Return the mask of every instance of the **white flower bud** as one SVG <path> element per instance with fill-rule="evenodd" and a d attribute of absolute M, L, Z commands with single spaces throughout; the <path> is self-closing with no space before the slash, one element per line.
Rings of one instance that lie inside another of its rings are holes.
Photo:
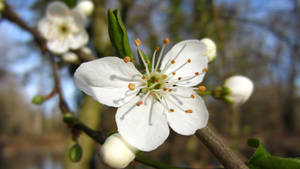
<path fill-rule="evenodd" d="M 88 55 L 92 55 L 92 50 L 88 47 L 85 46 L 81 48 L 81 51 L 86 54 Z"/>
<path fill-rule="evenodd" d="M 212 40 L 208 38 L 205 38 L 201 40 L 206 46 L 207 48 L 206 56 L 208 57 L 209 64 L 210 63 L 215 60 L 216 56 L 216 45 Z"/>
<path fill-rule="evenodd" d="M 66 52 L 68 53 L 63 54 L 62 58 L 65 62 L 72 63 L 76 63 L 78 61 L 78 57 L 75 53 L 71 52 Z"/>
<path fill-rule="evenodd" d="M 137 149 L 136 149 L 125 142 L 119 133 L 117 133 L 108 137 L 105 142 L 101 147 L 100 152 L 104 162 L 108 165 L 113 168 L 117 168 L 117 169 L 121 168 L 125 168 L 130 162 L 134 160 Z"/>
<path fill-rule="evenodd" d="M 83 13 L 87 16 L 90 16 L 94 10 L 94 3 L 92 1 L 88 0 L 83 0 L 79 1 L 76 7 L 76 9 L 77 9 Z"/>
<path fill-rule="evenodd" d="M 247 77 L 239 75 L 234 75 L 236 76 L 232 76 L 226 79 L 224 85 L 226 87 L 230 90 L 230 93 L 224 97 L 234 104 L 239 105 L 237 104 L 242 104 L 248 100 L 251 95 L 253 91 L 254 85 L 252 81 Z"/>

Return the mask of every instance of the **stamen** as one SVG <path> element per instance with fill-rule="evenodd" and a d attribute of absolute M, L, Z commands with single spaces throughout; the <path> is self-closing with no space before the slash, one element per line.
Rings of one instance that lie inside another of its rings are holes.
<path fill-rule="evenodd" d="M 128 86 L 129 89 L 133 91 L 134 89 L 135 91 L 135 84 L 133 83 L 129 83 Z"/>
<path fill-rule="evenodd" d="M 172 72 L 172 75 L 176 75 L 176 72 Z"/>
<path fill-rule="evenodd" d="M 203 67 L 202 72 L 207 72 L 208 70 L 208 68 L 204 68 Z"/>
<path fill-rule="evenodd" d="M 194 112 L 190 109 L 186 110 L 185 109 L 185 113 L 190 113 Z"/>
<path fill-rule="evenodd" d="M 175 60 L 171 60 L 171 64 L 174 64 L 175 62 Z"/>
<path fill-rule="evenodd" d="M 129 61 L 131 60 L 129 56 L 127 56 L 123 59 L 125 63 L 131 62 Z"/>
<path fill-rule="evenodd" d="M 163 69 L 161 72 L 165 72 L 169 67 L 171 64 L 169 64 L 171 59 L 173 58 L 171 56 L 169 60 L 168 60 L 167 64 Z M 177 54 L 173 59 L 174 60 L 176 60 L 178 56 L 179 56 L 186 46 L 186 43 L 180 50 Z"/>
<path fill-rule="evenodd" d="M 139 106 L 143 104 L 143 100 L 142 102 L 141 100 L 137 102 L 136 105 L 137 106 Z"/>
<path fill-rule="evenodd" d="M 141 41 L 138 37 L 134 42 L 137 47 L 141 45 L 142 42 Z"/>
<path fill-rule="evenodd" d="M 163 88 L 163 91 L 167 91 L 167 88 Z"/>
<path fill-rule="evenodd" d="M 166 79 L 168 76 L 165 74 L 163 74 L 162 77 L 164 79 Z"/>
<path fill-rule="evenodd" d="M 148 64 L 151 62 L 148 60 L 145 61 L 147 65 Z"/>
<path fill-rule="evenodd" d="M 183 77 L 178 77 L 178 80 L 181 80 L 182 78 Z"/>
<path fill-rule="evenodd" d="M 174 112 L 174 109 L 171 109 L 168 111 L 173 112 Z"/>
<path fill-rule="evenodd" d="M 199 88 L 198 89 L 202 92 L 206 91 L 206 87 L 204 86 L 199 86 Z"/>
<path fill-rule="evenodd" d="M 152 122 L 151 121 L 152 117 L 152 113 L 154 101 L 154 97 L 153 99 L 152 97 L 151 104 L 149 112 L 148 125 L 152 126 Z"/>
<path fill-rule="evenodd" d="M 158 46 L 154 49 L 157 51 L 159 51 L 160 47 Z"/>
<path fill-rule="evenodd" d="M 198 76 L 199 74 L 199 72 L 195 72 L 195 75 Z"/>
<path fill-rule="evenodd" d="M 192 94 L 189 96 L 194 99 L 196 97 Z"/>
<path fill-rule="evenodd" d="M 191 59 L 188 59 L 187 62 L 190 63 L 191 63 Z"/>
<path fill-rule="evenodd" d="M 188 61 L 184 63 L 174 70 L 173 72 L 176 72 L 185 66 L 186 64 L 190 63 L 189 60 Z M 171 73 L 168 74 L 168 75 L 169 76 Z"/>
<path fill-rule="evenodd" d="M 164 38 L 163 41 L 164 44 L 169 44 L 170 42 L 168 38 Z"/>
<path fill-rule="evenodd" d="M 145 80 L 147 78 L 144 76 L 142 76 L 141 79 Z"/>
<path fill-rule="evenodd" d="M 138 46 L 138 49 L 139 55 L 143 63 L 146 70 L 148 76 L 150 76 L 150 71 L 149 73 L 148 65 L 147 65 L 143 56 L 140 48 Z"/>
<path fill-rule="evenodd" d="M 168 92 L 172 92 L 172 89 L 168 89 Z"/>
<path fill-rule="evenodd" d="M 156 48 L 153 54 L 152 59 L 152 63 L 151 72 L 155 71 L 154 70 L 154 66 L 156 54 L 159 49 L 159 47 L 156 47 Z"/>

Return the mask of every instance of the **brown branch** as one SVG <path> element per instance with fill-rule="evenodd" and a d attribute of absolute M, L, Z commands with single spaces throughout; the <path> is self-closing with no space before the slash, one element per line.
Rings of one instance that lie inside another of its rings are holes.
<path fill-rule="evenodd" d="M 205 127 L 205 128 L 198 130 L 195 135 L 196 135 L 198 139 L 202 141 L 202 142 L 214 155 L 218 160 L 221 164 L 222 163 L 225 168 L 230 169 L 248 169 L 248 168 L 245 164 L 224 142 L 224 141 L 219 138 L 215 132 L 208 127 Z"/>

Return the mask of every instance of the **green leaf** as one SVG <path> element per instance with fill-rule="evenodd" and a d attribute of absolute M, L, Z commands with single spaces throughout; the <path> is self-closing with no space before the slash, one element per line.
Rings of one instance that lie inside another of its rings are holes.
<path fill-rule="evenodd" d="M 77 2 L 77 0 L 64 0 L 64 3 L 70 8 L 72 8 L 76 6 Z"/>
<path fill-rule="evenodd" d="M 109 36 L 112 44 L 115 48 L 120 56 L 120 57 L 124 58 L 127 56 L 129 56 L 133 61 L 133 58 L 130 46 L 126 29 L 122 21 L 119 10 L 115 10 L 111 11 L 109 8 L 108 13 L 108 26 Z"/>
<path fill-rule="evenodd" d="M 255 152 L 252 156 L 248 161 L 248 165 L 250 169 L 300 169 L 300 160 L 297 158 L 284 158 L 271 155 L 264 147 L 260 140 L 256 138 L 251 138 L 247 140 L 247 144 L 252 147 L 257 148 Z"/>
<path fill-rule="evenodd" d="M 150 60 L 149 56 L 144 53 L 143 50 L 140 50 L 143 58 L 144 58 L 145 62 L 148 63 L 148 68 L 151 73 L 152 65 L 152 64 Z M 137 51 L 138 57 L 141 64 L 143 65 L 141 58 L 140 60 L 141 57 L 139 51 L 138 53 L 138 49 Z"/>

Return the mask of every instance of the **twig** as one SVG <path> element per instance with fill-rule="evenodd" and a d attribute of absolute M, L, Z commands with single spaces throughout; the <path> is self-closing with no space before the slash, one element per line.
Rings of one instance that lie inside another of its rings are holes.
<path fill-rule="evenodd" d="M 209 127 L 205 127 L 205 128 L 198 130 L 195 135 L 196 135 L 198 139 L 202 141 L 202 142 L 214 155 L 218 160 L 221 164 L 222 163 L 225 168 L 230 169 L 248 169 L 248 168 L 245 164 L 224 142 L 216 135 L 214 131 L 212 131 Z"/>

